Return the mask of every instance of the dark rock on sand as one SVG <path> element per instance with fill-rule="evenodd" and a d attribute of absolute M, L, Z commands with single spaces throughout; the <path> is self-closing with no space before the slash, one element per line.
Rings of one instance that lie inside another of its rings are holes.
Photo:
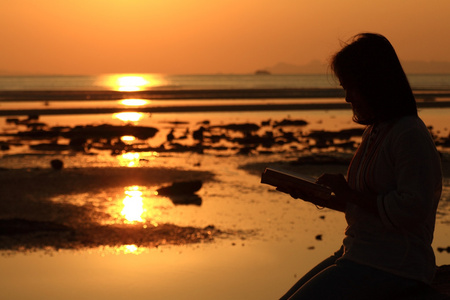
<path fill-rule="evenodd" d="M 30 149 L 38 151 L 63 151 L 70 150 L 70 149 L 69 145 L 60 144 L 56 143 L 39 143 L 41 144 L 32 145 L 28 146 L 30 147 Z"/>
<path fill-rule="evenodd" d="M 256 124 L 252 123 L 245 123 L 241 124 L 233 124 L 221 125 L 211 126 L 211 128 L 219 128 L 232 131 L 244 132 L 244 133 L 248 132 L 252 132 L 257 131 L 260 129 L 260 126 Z"/>
<path fill-rule="evenodd" d="M 316 154 L 312 155 L 304 156 L 298 158 L 297 161 L 294 161 L 289 164 L 294 165 L 303 165 L 307 164 L 316 165 L 330 165 L 328 164 L 337 165 L 349 165 L 351 158 L 350 156 L 347 157 L 343 156 L 339 156 L 323 154 Z"/>
<path fill-rule="evenodd" d="M 157 190 L 158 194 L 164 196 L 169 197 L 172 202 L 176 205 L 201 205 L 203 199 L 194 193 L 201 189 L 202 185 L 202 181 L 198 180 L 194 180 L 192 181 L 187 181 L 175 182 L 171 185 L 162 187 Z"/>
<path fill-rule="evenodd" d="M 450 246 L 449 246 L 445 248 L 443 247 L 439 247 L 437 248 L 438 252 L 446 252 L 450 253 Z"/>
<path fill-rule="evenodd" d="M 308 124 L 308 122 L 304 120 L 297 120 L 283 119 L 282 121 L 278 121 L 274 122 L 274 127 L 287 126 L 304 126 Z"/>
<path fill-rule="evenodd" d="M 80 137 L 89 138 L 117 138 L 126 135 L 131 135 L 143 140 L 153 137 L 158 131 L 158 129 L 153 127 L 137 126 L 127 125 L 123 126 L 119 126 L 106 124 L 95 126 L 90 125 L 86 126 L 77 126 L 62 134 L 63 137 L 71 139 Z"/>
<path fill-rule="evenodd" d="M 8 143 L 6 142 L 1 142 L 0 140 L 0 150 L 5 151 L 10 150 L 10 147 Z"/>
<path fill-rule="evenodd" d="M 202 125 L 199 129 L 194 131 L 193 134 L 193 139 L 199 141 L 203 141 L 204 137 L 204 133 L 206 130 Z"/>
<path fill-rule="evenodd" d="M 159 188 L 157 191 L 159 195 L 168 196 L 187 195 L 191 195 L 201 189 L 203 183 L 199 180 L 194 180 L 192 181 L 185 181 L 175 182 L 170 185 Z"/>
<path fill-rule="evenodd" d="M 62 169 L 64 164 L 63 161 L 62 161 L 58 159 L 53 159 L 55 160 L 51 160 L 50 165 L 51 163 L 51 167 L 55 170 L 60 170 Z"/>
<path fill-rule="evenodd" d="M 201 206 L 202 202 L 202 198 L 199 196 L 195 194 L 191 194 L 193 195 L 174 195 L 168 196 L 172 203 L 176 205 L 194 205 Z"/>
<path fill-rule="evenodd" d="M 71 231 L 70 227 L 58 223 L 47 221 L 38 221 L 22 219 L 14 218 L 12 219 L 0 219 L 0 235 L 17 235 L 33 233 L 40 232 L 54 232 Z"/>
<path fill-rule="evenodd" d="M 339 131 L 325 131 L 327 130 L 312 131 L 307 137 L 314 139 L 317 141 L 331 141 L 335 139 L 346 140 L 350 139 L 352 137 L 358 137 L 362 135 L 365 129 L 361 128 L 352 128 L 350 129 L 346 129 Z"/>
<path fill-rule="evenodd" d="M 75 151 L 85 151 L 87 143 L 87 139 L 84 137 L 75 137 L 71 139 L 69 143 L 70 148 Z"/>
<path fill-rule="evenodd" d="M 19 131 L 17 134 L 18 137 L 27 138 L 41 139 L 54 138 L 58 137 L 60 133 L 56 131 L 51 130 L 47 130 L 39 129 L 37 130 L 23 131 Z"/>

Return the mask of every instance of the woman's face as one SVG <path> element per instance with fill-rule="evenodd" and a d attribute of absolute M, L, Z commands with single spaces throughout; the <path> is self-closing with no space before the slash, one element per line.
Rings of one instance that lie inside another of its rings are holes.
<path fill-rule="evenodd" d="M 345 93 L 345 100 L 352 105 L 352 108 L 355 119 L 364 123 L 368 121 L 373 119 L 373 114 L 369 106 L 367 101 L 356 88 L 346 86 L 344 87 Z"/>

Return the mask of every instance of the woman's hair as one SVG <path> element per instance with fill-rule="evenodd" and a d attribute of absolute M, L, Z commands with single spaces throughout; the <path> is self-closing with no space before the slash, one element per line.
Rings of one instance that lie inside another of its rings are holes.
<path fill-rule="evenodd" d="M 355 36 L 350 43 L 346 45 L 337 53 L 332 57 L 331 64 L 331 69 L 340 81 L 344 88 L 351 88 L 356 90 L 367 103 L 371 111 L 373 116 L 367 120 L 359 120 L 355 114 L 354 118 L 355 122 L 363 124 L 372 124 L 377 121 L 391 120 L 400 117 L 408 115 L 417 115 L 417 109 L 415 100 L 409 83 L 394 49 L 388 40 L 382 35 L 371 33 L 362 33 Z"/>

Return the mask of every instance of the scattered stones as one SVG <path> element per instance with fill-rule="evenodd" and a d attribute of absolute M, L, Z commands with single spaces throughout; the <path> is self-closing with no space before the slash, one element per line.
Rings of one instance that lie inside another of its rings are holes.
<path fill-rule="evenodd" d="M 222 125 L 214 125 L 208 120 L 197 123 L 200 127 L 194 130 L 188 126 L 184 132 L 178 132 L 177 126 L 188 124 L 180 121 L 166 122 L 176 127 L 166 133 L 166 137 L 159 146 L 151 146 L 144 141 L 154 137 L 159 131 L 156 127 L 125 125 L 119 126 L 106 124 L 69 127 L 65 126 L 48 127 L 45 123 L 39 122 L 33 116 L 24 120 L 9 118 L 7 123 L 30 126 L 27 130 L 6 135 L 16 137 L 15 141 L 51 140 L 47 143 L 34 144 L 30 148 L 35 151 L 74 151 L 87 153 L 91 150 L 110 150 L 113 156 L 127 152 L 143 152 L 147 151 L 168 152 L 185 152 L 202 153 L 206 151 L 221 152 L 235 153 L 245 155 L 254 154 L 269 154 L 282 153 L 286 151 L 299 152 L 312 152 L 316 154 L 324 151 L 354 152 L 359 143 L 351 138 L 358 137 L 363 133 L 364 128 L 350 128 L 338 131 L 330 131 L 322 130 L 309 132 L 289 127 L 300 127 L 308 125 L 307 121 L 299 119 L 295 120 L 287 118 L 280 121 L 270 119 L 262 121 L 260 125 L 252 123 L 234 123 Z M 450 138 L 435 136 L 436 145 L 443 147 L 450 147 Z M 125 135 L 135 136 L 139 142 L 131 142 L 123 143 L 119 138 Z M 0 149 L 4 151 L 15 145 L 3 142 Z M 57 143 L 60 138 L 70 139 L 67 147 L 67 142 Z M 346 160 L 338 163 L 349 164 Z M 325 159 L 324 164 L 330 162 Z M 318 158 L 314 162 L 318 164 Z M 305 163 L 299 160 L 299 164 Z"/>
<path fill-rule="evenodd" d="M 139 126 L 127 125 L 123 126 L 119 126 L 106 124 L 95 126 L 90 125 L 84 126 L 77 126 L 73 128 L 66 132 L 61 132 L 61 136 L 71 139 L 80 137 L 85 138 L 104 138 L 108 139 L 115 138 L 120 138 L 121 136 L 130 135 L 143 140 L 154 137 L 159 130 L 153 127 Z"/>
<path fill-rule="evenodd" d="M 211 126 L 211 128 L 219 128 L 232 131 L 236 131 L 246 133 L 254 132 L 259 130 L 260 128 L 260 126 L 256 124 L 252 123 L 244 123 L 242 124 L 233 124 L 221 125 Z"/>
<path fill-rule="evenodd" d="M 336 165 L 344 165 L 348 166 L 351 160 L 351 155 L 346 156 L 342 155 L 340 156 L 329 154 L 311 154 L 313 155 L 308 155 L 302 156 L 297 159 L 297 161 L 291 162 L 291 165 L 304 165 L 308 164 L 319 165 L 327 165 L 331 164 Z"/>
<path fill-rule="evenodd" d="M 437 251 L 441 253 L 442 252 L 446 252 L 450 253 L 450 246 L 449 246 L 445 248 L 443 247 L 439 247 L 438 246 Z"/>
<path fill-rule="evenodd" d="M 298 120 L 284 119 L 281 121 L 275 121 L 274 123 L 274 127 L 287 126 L 304 126 L 308 125 L 308 122 L 304 120 Z"/>

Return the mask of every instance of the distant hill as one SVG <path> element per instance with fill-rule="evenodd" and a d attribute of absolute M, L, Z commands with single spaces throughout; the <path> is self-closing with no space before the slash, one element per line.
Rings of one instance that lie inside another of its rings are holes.
<path fill-rule="evenodd" d="M 329 67 L 326 63 L 316 60 L 314 60 L 304 65 L 298 65 L 281 62 L 271 67 L 270 66 L 263 69 L 273 74 L 324 74 L 330 72 Z M 403 68 L 407 74 L 450 74 L 450 62 L 438 61 L 402 61 Z"/>
<path fill-rule="evenodd" d="M 403 61 L 402 64 L 404 69 L 406 73 L 411 74 L 450 74 L 450 62 L 438 61 Z"/>

